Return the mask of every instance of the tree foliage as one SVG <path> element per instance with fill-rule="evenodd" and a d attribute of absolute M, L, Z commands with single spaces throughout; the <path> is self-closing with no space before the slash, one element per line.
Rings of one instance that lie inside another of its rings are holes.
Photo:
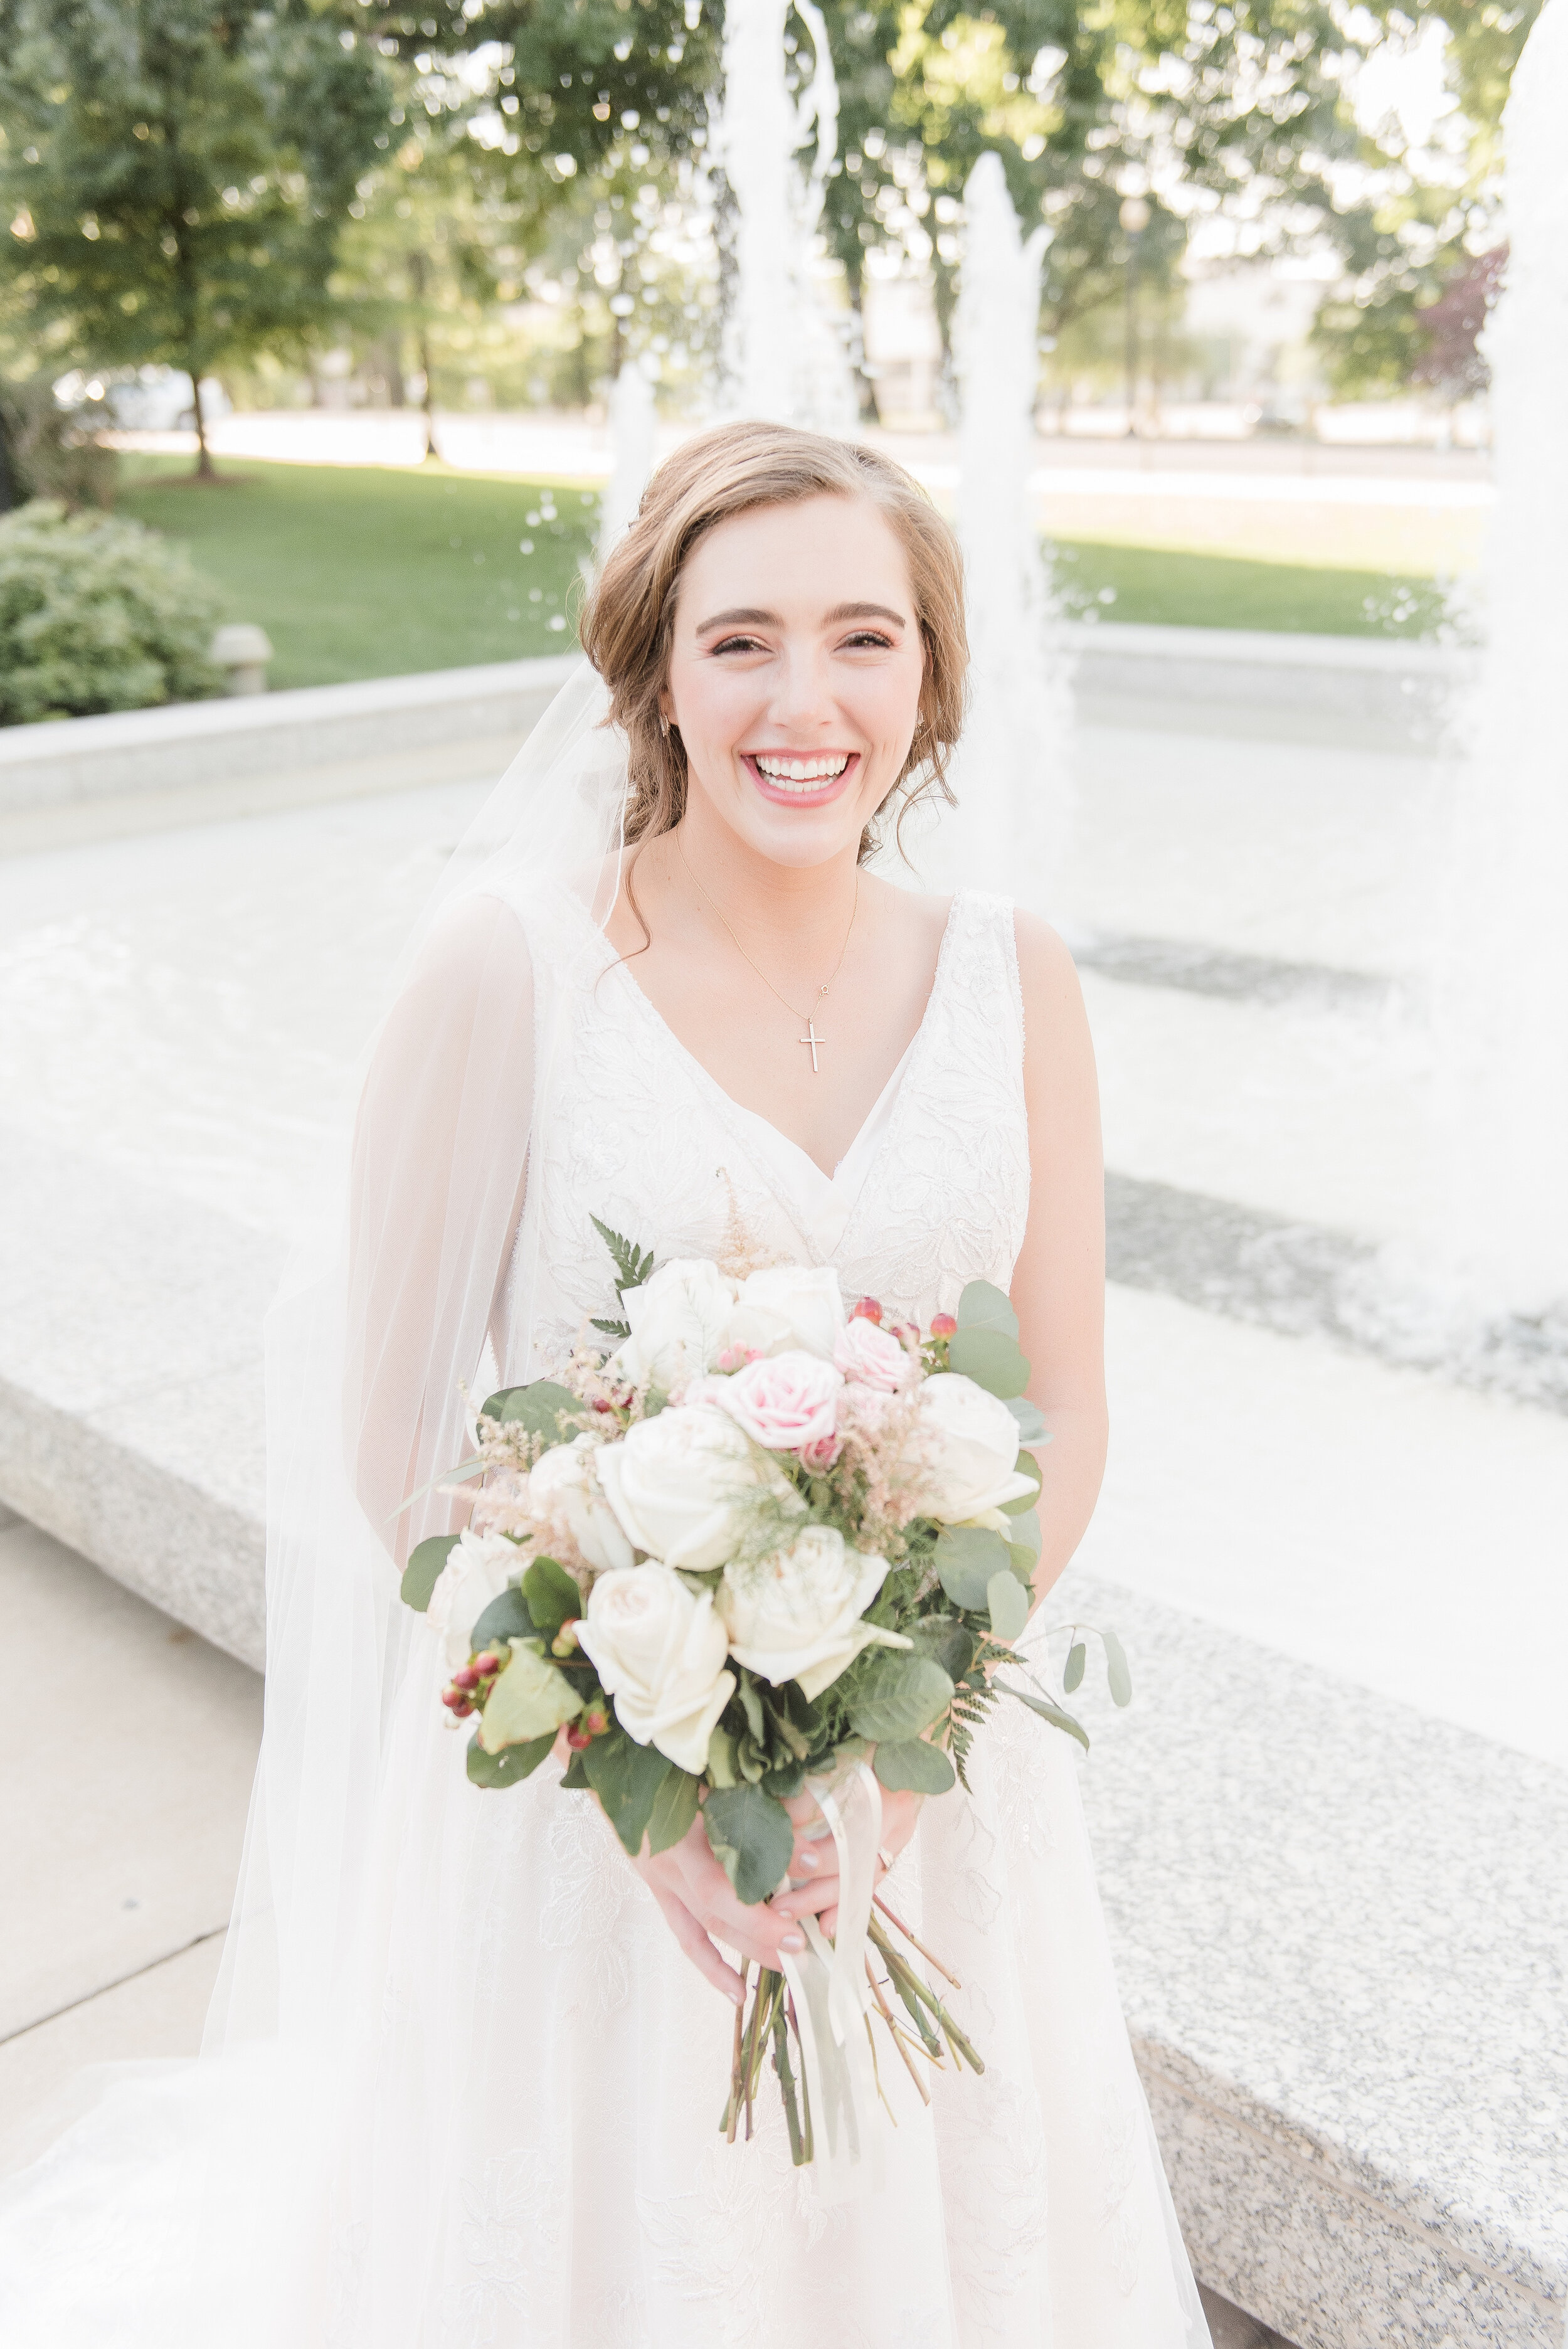
<path fill-rule="evenodd" d="M 333 5 L 301 0 L 0 0 L 0 209 L 12 226 L 0 239 L 0 268 L 46 363 L 105 367 L 170 364 L 199 378 L 225 358 L 301 342 L 328 316 L 338 234 L 386 119 L 389 90 L 382 62 Z"/>

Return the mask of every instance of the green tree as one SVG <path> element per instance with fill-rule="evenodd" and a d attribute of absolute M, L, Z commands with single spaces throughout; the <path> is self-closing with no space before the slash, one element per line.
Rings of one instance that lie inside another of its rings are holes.
<path fill-rule="evenodd" d="M 12 225 L 0 238 L 0 274 L 9 279 L 7 311 L 27 326 L 39 364 L 54 371 L 74 360 L 98 369 L 164 362 L 191 378 L 198 437 L 198 478 L 211 478 L 199 384 L 213 367 L 262 348 L 299 347 L 330 315 L 332 274 L 340 230 L 386 121 L 390 92 L 383 60 L 328 0 L 0 0 L 0 212 Z"/>

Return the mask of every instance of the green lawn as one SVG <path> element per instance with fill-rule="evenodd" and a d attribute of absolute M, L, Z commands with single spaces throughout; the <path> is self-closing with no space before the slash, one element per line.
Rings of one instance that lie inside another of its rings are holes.
<path fill-rule="evenodd" d="M 1445 615 L 1442 589 L 1430 580 L 1366 572 L 1085 542 L 1059 542 L 1055 552 L 1055 580 L 1062 603 L 1075 616 L 1092 613 L 1110 621 L 1336 635 L 1418 636 L 1430 633 Z"/>
<path fill-rule="evenodd" d="M 269 684 L 278 688 L 561 653 L 573 645 L 579 557 L 589 553 L 598 498 L 572 487 L 451 473 L 229 460 L 219 488 L 192 488 L 178 479 L 189 460 L 133 456 L 126 463 L 119 510 L 180 540 L 224 592 L 227 618 L 260 622 L 275 647 Z"/>
<path fill-rule="evenodd" d="M 177 537 L 225 593 L 226 617 L 261 622 L 276 649 L 269 682 L 277 688 L 560 653 L 573 644 L 581 559 L 590 552 L 598 497 L 572 486 L 457 473 L 227 460 L 218 489 L 186 486 L 187 460 L 137 455 L 125 460 L 120 510 Z M 1119 621 L 1354 635 L 1422 635 L 1442 616 L 1441 592 L 1425 580 L 1109 544 L 1064 542 L 1055 551 L 1056 583 L 1068 611 Z"/>

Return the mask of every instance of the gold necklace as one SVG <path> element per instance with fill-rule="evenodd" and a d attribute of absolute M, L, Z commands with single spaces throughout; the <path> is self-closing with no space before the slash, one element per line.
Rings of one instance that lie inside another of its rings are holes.
<path fill-rule="evenodd" d="M 690 880 L 721 923 L 738 953 L 779 1000 L 798 1019 L 806 1019 L 808 1033 L 796 1040 L 810 1049 L 812 1073 L 820 1073 L 818 1051 L 827 1040 L 817 1033 L 814 1023 L 814 1008 L 804 1015 L 792 1006 L 748 953 L 718 905 L 696 875 L 686 857 L 677 827 L 674 833 L 676 848 Z M 828 979 L 818 988 L 817 1002 L 825 998 L 842 967 L 858 915 L 859 871 L 857 867 L 851 916 L 841 953 Z"/>

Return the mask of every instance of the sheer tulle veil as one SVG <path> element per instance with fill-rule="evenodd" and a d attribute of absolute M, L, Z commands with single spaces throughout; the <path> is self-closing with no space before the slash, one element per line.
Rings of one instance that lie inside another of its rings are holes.
<path fill-rule="evenodd" d="M 392 1989 L 378 1977 L 372 1856 L 395 1836 L 401 1881 L 429 1895 L 421 1961 L 443 1985 L 456 2047 L 467 2006 L 463 1974 L 483 1961 L 441 1932 L 439 1806 L 421 1799 L 418 1769 L 439 1770 L 420 1732 L 400 1789 L 386 1784 L 398 1709 L 433 1714 L 431 1632 L 399 1599 L 397 1566 L 419 1537 L 462 1522 L 461 1509 L 433 1487 L 465 1452 L 469 1402 L 528 1339 L 532 1280 L 518 1219 L 530 1152 L 548 1109 L 564 990 L 585 957 L 603 957 L 601 932 L 620 887 L 628 754 L 602 680 L 584 660 L 562 688 L 458 844 L 397 965 L 387 1009 L 366 1050 L 354 1124 L 330 1156 L 305 1238 L 266 1322 L 267 1658 L 264 1727 L 232 1922 L 199 2061 L 109 2070 L 96 2101 L 38 2163 L 0 2189 L 0 2333 L 11 2348 L 145 2339 L 169 2349 L 211 2333 L 214 2290 L 222 2294 L 228 2339 L 276 2340 L 283 2312 L 325 2250 L 309 2242 L 309 2153 L 326 2161 L 335 2135 L 356 2127 L 355 2077 Z M 459 2115 L 442 2103 L 447 2053 L 426 2031 L 415 2059 L 426 2089 L 416 2142 L 384 2149 L 412 2195 L 436 2176 Z M 106 2257 L 105 2223 L 122 2239 Z"/>

